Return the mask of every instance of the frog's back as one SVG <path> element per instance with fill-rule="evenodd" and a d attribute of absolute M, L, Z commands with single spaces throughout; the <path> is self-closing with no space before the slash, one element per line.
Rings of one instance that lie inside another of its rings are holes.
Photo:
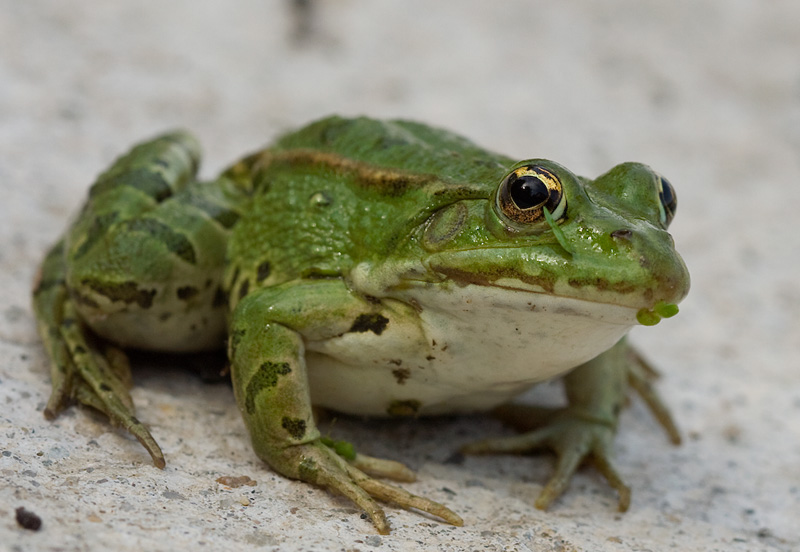
<path fill-rule="evenodd" d="M 326 153 L 384 169 L 394 169 L 407 173 L 434 175 L 443 181 L 459 184 L 484 184 L 488 194 L 502 174 L 514 160 L 483 149 L 465 138 L 448 131 L 412 121 L 371 119 L 367 117 L 347 118 L 332 116 L 312 123 L 279 139 L 271 149 L 275 151 L 298 150 L 311 150 Z"/>
<path fill-rule="evenodd" d="M 233 261 L 228 288 L 234 295 L 248 277 L 266 286 L 303 277 L 332 277 L 344 275 L 357 263 L 367 260 L 381 261 L 395 255 L 399 243 L 403 242 L 439 208 L 460 200 L 488 198 L 512 162 L 509 158 L 491 153 L 452 133 L 407 121 L 384 121 L 365 118 L 348 119 L 331 116 L 282 137 L 271 147 L 246 158 L 227 173 L 235 178 L 239 173 L 252 180 L 255 196 L 252 208 L 237 225 L 227 251 Z M 258 278 L 259 267 L 270 266 L 269 278 Z"/>

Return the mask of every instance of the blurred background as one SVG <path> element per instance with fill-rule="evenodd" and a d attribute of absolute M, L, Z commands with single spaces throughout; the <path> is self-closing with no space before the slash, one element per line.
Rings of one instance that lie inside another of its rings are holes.
<path fill-rule="evenodd" d="M 794 211 L 800 207 L 800 5 L 790 0 L 571 1 L 442 2 L 373 0 L 114 1 L 0 0 L 0 405 L 0 537 L 17 549 L 93 549 L 103 543 L 129 547 L 158 546 L 166 536 L 185 546 L 208 544 L 219 550 L 258 546 L 284 550 L 380 547 L 384 549 L 609 550 L 792 550 L 800 547 L 800 239 Z M 623 417 L 616 457 L 635 493 L 631 512 L 621 517 L 613 513 L 614 496 L 595 472 L 584 469 L 551 513 L 537 512 L 531 505 L 551 467 L 550 459 L 479 458 L 456 464 L 444 462 L 461 443 L 504 429 L 493 421 L 451 420 L 396 425 L 342 422 L 336 429 L 380 453 L 392 453 L 422 472 L 413 492 L 430 493 L 464 515 L 468 526 L 455 530 L 390 507 L 396 533 L 379 539 L 347 503 L 274 476 L 254 458 L 228 388 L 203 385 L 189 375 L 145 372 L 134 395 L 142 415 L 165 447 L 170 465 L 164 474 L 150 468 L 139 447 L 83 411 L 73 410 L 53 425 L 40 412 L 48 393 L 47 368 L 29 308 L 29 290 L 40 258 L 70 220 L 95 176 L 130 144 L 174 126 L 192 129 L 204 145 L 204 178 L 282 133 L 331 113 L 407 118 L 449 128 L 488 148 L 520 158 L 547 157 L 591 178 L 628 159 L 648 163 L 674 183 L 680 206 L 671 230 L 693 276 L 693 288 L 677 318 L 633 332 L 633 339 L 664 373 L 659 386 L 688 437 L 682 448 L 671 447 L 637 400 Z M 236 490 L 222 489 L 213 481 L 222 470 L 245 472 L 260 482 L 246 507 Z M 25 504 L 42 514 L 46 522 L 39 534 L 25 532 L 13 522 L 13 507 Z"/>

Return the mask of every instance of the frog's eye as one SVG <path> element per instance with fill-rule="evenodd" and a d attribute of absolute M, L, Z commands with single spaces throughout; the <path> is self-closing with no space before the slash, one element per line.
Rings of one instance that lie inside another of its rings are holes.
<path fill-rule="evenodd" d="M 661 222 L 667 227 L 675 216 L 677 205 L 677 197 L 674 189 L 670 182 L 665 177 L 659 177 L 658 185 L 659 193 L 661 216 Z"/>
<path fill-rule="evenodd" d="M 564 196 L 561 182 L 552 172 L 538 165 L 525 165 L 514 170 L 503 179 L 498 189 L 496 205 L 499 214 L 515 228 L 526 227 L 545 222 L 545 207 L 555 221 L 565 216 L 566 200 Z"/>

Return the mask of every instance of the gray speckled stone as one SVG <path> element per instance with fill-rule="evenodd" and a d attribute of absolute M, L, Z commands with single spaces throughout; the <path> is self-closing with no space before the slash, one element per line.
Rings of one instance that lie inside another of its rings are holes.
<path fill-rule="evenodd" d="M 579 550 L 786 551 L 800 549 L 800 285 L 800 237 L 793 214 L 800 202 L 800 35 L 797 31 L 800 4 L 791 0 L 762 3 L 745 0 L 568 2 L 331 2 L 322 6 L 308 25 L 298 23 L 285 3 L 256 1 L 74 2 L 0 0 L 0 443 L 0 550 L 407 550 L 556 551 Z M 521 157 L 546 156 L 590 176 L 624 160 L 643 160 L 669 176 L 681 203 L 673 234 L 693 274 L 693 290 L 676 319 L 634 332 L 633 338 L 664 372 L 660 387 L 688 437 L 683 447 L 672 447 L 638 400 L 623 415 L 617 450 L 618 465 L 634 489 L 632 508 L 625 516 L 615 513 L 615 496 L 593 470 L 582 470 L 549 513 L 531 507 L 552 465 L 548 457 L 483 457 L 447 462 L 460 443 L 505 430 L 489 419 L 451 419 L 397 423 L 336 420 L 336 435 L 362 444 L 365 451 L 402 460 L 419 471 L 419 481 L 406 488 L 448 504 L 465 518 L 464 528 L 449 527 L 413 513 L 387 508 L 395 532 L 379 537 L 348 501 L 275 475 L 254 457 L 227 384 L 206 385 L 182 370 L 145 366 L 137 373 L 135 404 L 168 455 L 167 469 L 159 472 L 136 442 L 85 410 L 72 409 L 51 423 L 41 413 L 49 391 L 45 357 L 35 334 L 28 294 L 40 258 L 80 204 L 93 177 L 130 143 L 174 125 L 195 129 L 206 148 L 206 176 L 284 130 L 330 112 L 409 117 L 449 127 L 495 149 Z M 14 519 L 19 506 L 42 518 L 40 531 L 23 530 Z M 257 485 L 230 488 L 215 481 L 223 475 L 251 477 Z"/>

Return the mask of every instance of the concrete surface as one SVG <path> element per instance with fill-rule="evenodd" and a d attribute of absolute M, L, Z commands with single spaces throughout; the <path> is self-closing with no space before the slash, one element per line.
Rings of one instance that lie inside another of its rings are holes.
<path fill-rule="evenodd" d="M 786 551 L 800 549 L 800 237 L 797 224 L 800 195 L 800 4 L 792 0 L 502 2 L 346 1 L 325 3 L 301 18 L 286 1 L 115 1 L 0 0 L 0 503 L 0 550 L 437 550 Z M 549 513 L 531 507 L 552 465 L 549 457 L 448 459 L 462 442 L 507 430 L 484 418 L 395 423 L 337 420 L 334 434 L 361 443 L 364 450 L 402 460 L 419 471 L 419 481 L 405 487 L 448 504 L 466 519 L 461 529 L 388 506 L 394 533 L 380 537 L 347 501 L 275 475 L 253 455 L 228 385 L 206 385 L 189 372 L 149 363 L 138 372 L 134 401 L 168 455 L 167 470 L 156 470 L 139 445 L 85 410 L 72 409 L 51 424 L 40 413 L 49 393 L 47 370 L 29 307 L 29 288 L 41 256 L 80 205 L 94 176 L 116 155 L 137 140 L 176 125 L 195 129 L 206 149 L 205 176 L 285 130 L 331 112 L 409 117 L 451 128 L 497 150 L 521 157 L 552 157 L 582 174 L 595 175 L 626 159 L 647 162 L 669 177 L 678 190 L 679 210 L 672 233 L 693 274 L 693 289 L 678 318 L 634 332 L 633 339 L 663 371 L 660 389 L 671 404 L 687 438 L 683 447 L 672 447 L 638 400 L 624 413 L 617 448 L 617 464 L 635 490 L 629 513 L 617 515 L 614 495 L 592 469 L 582 470 Z M 35 512 L 43 521 L 40 531 L 23 530 L 13 519 L 17 506 Z M 249 475 L 258 485 L 230 489 L 215 481 L 222 475 Z"/>

